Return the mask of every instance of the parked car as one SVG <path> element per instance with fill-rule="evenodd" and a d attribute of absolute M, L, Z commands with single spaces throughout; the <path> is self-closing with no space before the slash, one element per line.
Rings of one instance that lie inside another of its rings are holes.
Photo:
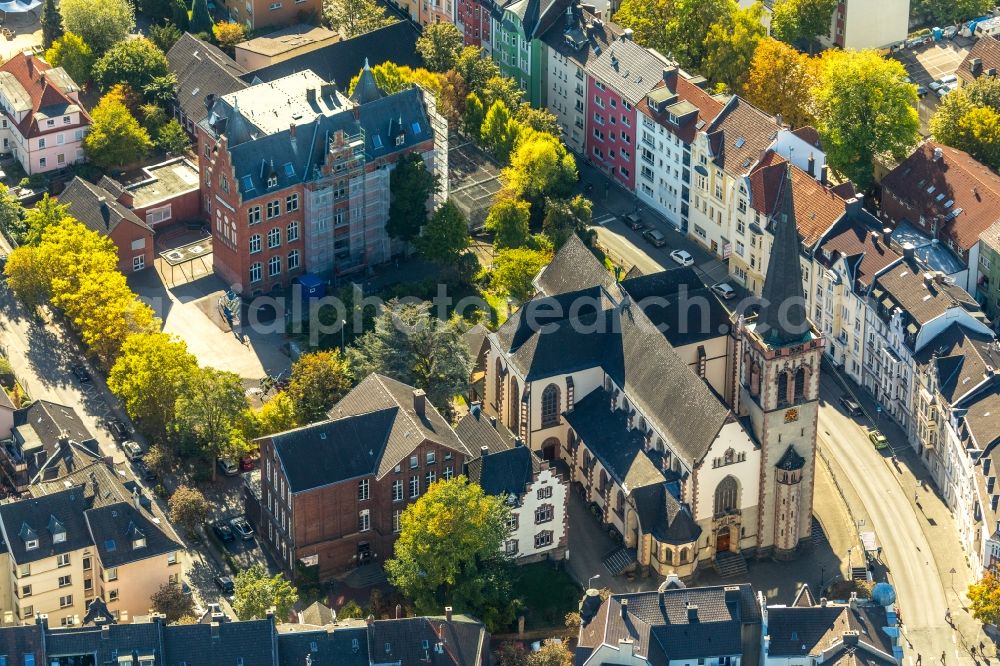
<path fill-rule="evenodd" d="M 862 415 L 862 410 L 860 404 L 847 395 L 841 395 L 840 402 L 850 416 L 858 416 Z"/>
<path fill-rule="evenodd" d="M 724 283 L 719 283 L 711 287 L 712 291 L 722 298 L 727 300 L 735 297 L 736 293 L 735 289 L 730 284 L 723 282 Z"/>
<path fill-rule="evenodd" d="M 80 383 L 89 383 L 92 379 L 91 375 L 85 366 L 81 364 L 76 364 L 71 367 L 71 371 Z"/>
<path fill-rule="evenodd" d="M 244 472 L 248 471 L 252 471 L 257 468 L 258 458 L 251 457 L 240 458 L 239 464 L 240 470 Z"/>
<path fill-rule="evenodd" d="M 150 469 L 146 463 L 142 458 L 138 458 L 132 463 L 138 477 L 139 478 L 148 483 L 157 481 L 159 477 L 154 471 Z"/>
<path fill-rule="evenodd" d="M 245 540 L 249 540 L 253 538 L 254 532 L 251 526 L 245 517 L 240 516 L 230 520 L 229 524 L 235 534 Z"/>
<path fill-rule="evenodd" d="M 636 230 L 641 230 L 645 228 L 645 226 L 641 218 L 638 213 L 630 213 L 623 218 L 625 222 L 631 229 Z"/>
<path fill-rule="evenodd" d="M 221 541 L 226 542 L 233 541 L 235 537 L 231 528 L 225 523 L 221 521 L 217 521 L 212 524 L 212 530 Z"/>
<path fill-rule="evenodd" d="M 144 454 L 141 445 L 133 440 L 129 440 L 122 443 L 122 448 L 126 457 L 130 461 L 135 461 L 141 458 Z"/>
<path fill-rule="evenodd" d="M 643 232 L 643 238 L 656 247 L 663 247 L 666 243 L 666 237 L 658 230 L 653 229 Z"/>
<path fill-rule="evenodd" d="M 958 26 L 949 26 L 943 29 L 942 37 L 946 39 L 953 39 L 958 33 Z"/>
<path fill-rule="evenodd" d="M 923 97 L 928 93 L 927 88 L 920 84 L 918 84 L 917 87 L 917 93 L 919 97 Z"/>
<path fill-rule="evenodd" d="M 226 476 L 234 476 L 239 474 L 239 468 L 235 462 L 227 458 L 219 458 L 217 461 L 217 467 L 222 474 Z"/>
<path fill-rule="evenodd" d="M 888 447 L 888 440 L 880 431 L 876 430 L 869 431 L 869 439 L 877 450 L 881 450 Z"/>
<path fill-rule="evenodd" d="M 122 442 L 128 439 L 132 434 L 122 420 L 115 418 L 108 419 L 108 430 L 112 435 L 116 442 Z"/>
<path fill-rule="evenodd" d="M 214 576 L 214 583 L 224 594 L 229 595 L 233 594 L 235 590 L 233 578 L 227 575 Z"/>
<path fill-rule="evenodd" d="M 671 259 L 682 266 L 692 266 L 694 263 L 694 259 L 692 255 L 686 251 L 678 249 L 671 252 L 670 257 Z"/>

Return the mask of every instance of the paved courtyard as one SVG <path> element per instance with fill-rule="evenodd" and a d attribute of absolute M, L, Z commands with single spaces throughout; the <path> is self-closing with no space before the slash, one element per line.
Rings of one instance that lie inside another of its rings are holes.
<path fill-rule="evenodd" d="M 929 135 L 929 122 L 938 106 L 939 98 L 930 88 L 930 83 L 943 77 L 954 73 L 964 59 L 968 52 L 971 40 L 959 38 L 954 40 L 946 40 L 936 42 L 913 49 L 901 51 L 892 56 L 903 64 L 913 82 L 922 86 L 928 91 L 918 100 L 918 111 L 920 115 L 922 134 Z"/>

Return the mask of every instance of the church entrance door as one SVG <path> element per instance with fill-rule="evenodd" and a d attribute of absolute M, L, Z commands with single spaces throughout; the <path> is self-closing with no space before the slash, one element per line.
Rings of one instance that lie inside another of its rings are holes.
<path fill-rule="evenodd" d="M 716 551 L 717 553 L 724 552 L 728 552 L 730 549 L 730 534 L 728 529 L 721 531 L 717 534 Z"/>

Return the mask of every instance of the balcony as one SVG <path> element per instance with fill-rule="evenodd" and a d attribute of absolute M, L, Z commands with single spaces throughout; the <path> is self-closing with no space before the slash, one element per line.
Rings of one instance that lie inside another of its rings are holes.
<path fill-rule="evenodd" d="M 643 154 L 642 157 L 642 161 L 652 167 L 655 167 L 655 161 L 652 157 L 645 154 Z"/>

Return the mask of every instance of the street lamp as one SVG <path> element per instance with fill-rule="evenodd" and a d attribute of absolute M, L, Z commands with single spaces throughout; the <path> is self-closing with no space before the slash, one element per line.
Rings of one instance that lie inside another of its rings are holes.
<path fill-rule="evenodd" d="M 342 319 L 340 323 L 341 325 L 341 343 L 340 347 L 342 357 L 345 352 L 345 336 L 346 320 Z"/>
<path fill-rule="evenodd" d="M 588 589 L 592 589 L 592 582 L 597 579 L 601 577 L 601 575 L 600 574 L 596 574 L 588 579 L 588 586 L 587 584 Z"/>

